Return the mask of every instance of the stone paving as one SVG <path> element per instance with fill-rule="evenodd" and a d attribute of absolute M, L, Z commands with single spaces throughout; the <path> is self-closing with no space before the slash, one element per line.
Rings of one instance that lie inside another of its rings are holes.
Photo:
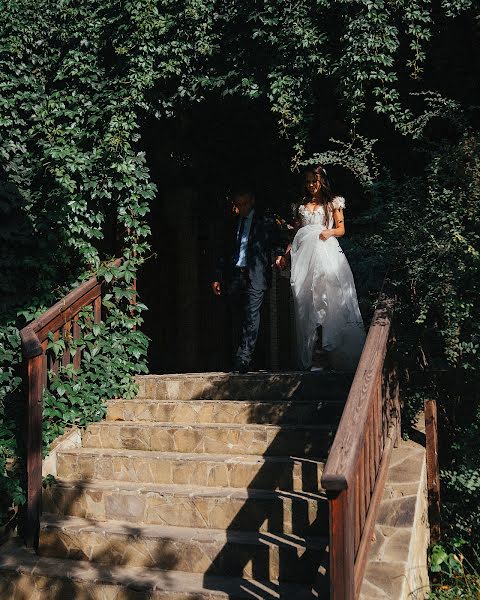
<path fill-rule="evenodd" d="M 324 530 L 323 524 L 328 518 L 327 498 L 318 494 L 299 492 L 213 488 L 172 485 L 163 485 L 109 482 L 71 482 L 63 481 L 45 491 L 44 498 L 44 511 L 50 514 L 76 516 L 99 521 L 120 520 L 134 523 L 157 524 L 179 527 L 183 526 L 197 528 L 254 530 L 302 534 L 308 533 L 321 535 Z"/>
<path fill-rule="evenodd" d="M 212 373 L 173 375 L 151 375 L 136 377 L 140 388 L 137 397 L 141 399 L 170 400 L 177 402 L 185 400 L 230 400 L 267 401 L 271 400 L 275 401 L 288 399 L 313 400 L 345 399 L 351 383 L 351 376 L 335 373 L 296 372 L 288 373 L 252 373 L 232 376 L 226 373 Z"/>
<path fill-rule="evenodd" d="M 200 423 L 267 424 L 308 424 L 315 423 L 320 424 L 341 413 L 343 402 L 304 402 L 296 400 L 292 401 L 258 402 L 227 400 L 188 400 L 177 402 L 169 400 L 161 401 L 113 400 L 108 403 L 108 412 L 107 419 L 113 421 L 133 421 L 202 424 Z"/>
<path fill-rule="evenodd" d="M 13 540 L 0 553 L 0 600 L 250 600 L 254 599 L 315 600 L 310 591 L 293 584 L 269 582 L 263 582 L 253 579 L 214 576 L 170 570 L 166 571 L 128 566 L 116 566 L 102 567 L 88 562 L 40 557 L 26 550 L 21 544 Z"/>
<path fill-rule="evenodd" d="M 331 426 L 313 425 L 256 425 L 220 424 L 188 424 L 156 423 L 140 424 L 136 422 L 106 422 L 89 425 L 83 437 L 83 446 L 88 448 L 131 449 L 172 452 L 242 454 L 267 455 L 308 455 L 321 456 L 326 454 Z"/>
<path fill-rule="evenodd" d="M 308 539 L 293 535 L 258 533 L 250 531 L 219 530 L 132 524 L 125 524 L 113 521 L 92 523 L 88 520 L 78 518 L 60 519 L 43 519 L 39 548 L 41 556 L 63 557 L 107 565 L 120 565 L 139 566 L 166 570 L 172 568 L 185 572 L 238 576 L 250 579 L 256 576 L 263 580 L 277 580 L 303 582 L 312 581 L 324 554 L 327 543 L 327 538 Z"/>
<path fill-rule="evenodd" d="M 154 452 L 118 449 L 101 449 L 81 448 L 75 451 L 66 451 L 59 454 L 57 460 L 58 476 L 63 479 L 88 480 L 110 480 L 130 482 L 165 484 L 190 484 L 196 486 L 244 488 L 253 487 L 264 489 L 286 489 L 318 492 L 324 461 L 310 458 L 269 456 Z"/>

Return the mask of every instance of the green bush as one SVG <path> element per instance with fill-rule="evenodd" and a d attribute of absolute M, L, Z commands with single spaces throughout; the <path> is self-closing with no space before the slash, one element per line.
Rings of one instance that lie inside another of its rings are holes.
<path fill-rule="evenodd" d="M 111 296 L 105 300 L 106 320 L 83 334 L 83 362 L 78 374 L 63 368 L 58 375 L 50 374 L 50 389 L 45 393 L 44 448 L 70 424 L 83 426 L 104 416 L 106 399 L 117 396 L 131 397 L 135 389 L 132 375 L 146 371 L 147 338 L 140 331 L 144 306 L 139 301 L 132 305 L 132 282 L 147 253 L 149 229 L 145 217 L 156 189 L 149 179 L 144 155 L 138 147 L 138 94 L 143 94 L 144 83 L 138 79 L 138 70 L 127 60 L 121 65 L 110 64 L 105 52 L 107 46 L 108 10 L 97 5 L 42 2 L 34 6 L 24 1 L 3 4 L 0 40 L 0 155 L 2 159 L 0 194 L 0 286 L 1 294 L 0 349 L 0 520 L 12 504 L 24 502 L 24 487 L 22 427 L 25 410 L 20 375 L 20 347 L 18 330 L 80 282 L 96 274 L 111 282 Z M 51 341 L 49 352 L 62 354 L 61 342 Z M 110 266 L 115 252 L 124 260 L 119 268 Z"/>
<path fill-rule="evenodd" d="M 470 559 L 462 554 L 462 548 L 465 544 L 464 540 L 459 539 L 453 541 L 450 548 L 445 548 L 441 545 L 436 545 L 431 549 L 430 558 L 430 569 L 434 579 L 431 584 L 431 591 L 428 595 L 429 600 L 478 600 L 480 593 L 480 557 L 477 551 L 471 548 L 469 550 Z"/>

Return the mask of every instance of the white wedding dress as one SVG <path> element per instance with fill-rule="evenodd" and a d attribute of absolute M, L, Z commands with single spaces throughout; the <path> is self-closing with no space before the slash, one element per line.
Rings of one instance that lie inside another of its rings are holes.
<path fill-rule="evenodd" d="M 326 241 L 319 239 L 319 234 L 326 229 L 324 207 L 320 206 L 311 212 L 302 204 L 295 208 L 297 219 L 301 225 L 294 238 L 291 250 L 291 285 L 294 301 L 297 357 L 300 368 L 309 369 L 312 364 L 312 356 L 318 335 L 317 328 L 322 326 L 322 348 L 329 352 L 329 363 L 334 370 L 353 372 L 356 368 L 365 340 L 365 331 L 358 304 L 353 276 L 347 260 L 336 238 L 332 236 Z M 335 197 L 332 201 L 334 208 L 345 208 L 345 200 L 341 197 Z M 328 229 L 334 227 L 333 211 L 330 211 Z"/>

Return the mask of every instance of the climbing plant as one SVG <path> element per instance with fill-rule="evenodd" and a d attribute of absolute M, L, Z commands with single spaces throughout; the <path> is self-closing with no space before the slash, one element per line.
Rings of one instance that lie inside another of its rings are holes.
<path fill-rule="evenodd" d="M 3 181 L 1 209 L 5 216 L 0 233 L 2 264 L 2 310 L 0 363 L 1 443 L 2 499 L 3 511 L 24 499 L 22 488 L 22 447 L 18 440 L 23 408 L 21 390 L 18 328 L 29 322 L 79 281 L 94 274 L 112 282 L 111 294 L 104 301 L 107 316 L 104 322 L 86 331 L 80 341 L 83 349 L 82 372 L 61 369 L 52 379 L 44 400 L 44 449 L 68 424 L 84 425 L 103 416 L 105 398 L 134 395 L 133 374 L 146 371 L 146 339 L 139 329 L 143 304 L 131 301 L 135 294 L 132 285 L 137 269 L 148 251 L 146 213 L 155 191 L 148 174 L 144 155 L 135 144 L 138 139 L 138 98 L 132 97 L 134 88 L 143 86 L 128 63 L 114 76 L 108 77 L 105 37 L 109 11 L 93 5 L 76 7 L 46 2 L 43 9 L 21 2 L 2 7 L 5 18 L 0 52 L 2 97 L 0 119 Z M 63 341 L 50 343 L 50 352 L 61 354 Z M 123 264 L 112 268 L 110 260 L 119 253 Z"/>

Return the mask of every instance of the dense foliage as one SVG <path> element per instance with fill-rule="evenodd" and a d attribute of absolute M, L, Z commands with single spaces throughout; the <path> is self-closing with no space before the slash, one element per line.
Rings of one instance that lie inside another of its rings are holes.
<path fill-rule="evenodd" d="M 477 600 L 480 587 L 480 554 L 470 547 L 468 552 L 470 559 L 462 554 L 465 541 L 461 539 L 454 539 L 447 548 L 439 544 L 432 546 L 430 561 L 430 568 L 433 578 L 430 592 L 428 596 L 429 600 Z"/>
<path fill-rule="evenodd" d="M 18 436 L 20 397 L 18 329 L 75 283 L 96 272 L 114 284 L 102 325 L 83 331 L 87 360 L 75 379 L 68 369 L 53 377 L 45 402 L 45 439 L 47 443 L 69 423 L 85 424 L 104 415 L 103 399 L 135 392 L 131 375 L 145 369 L 147 340 L 139 329 L 143 304 L 131 304 L 133 278 L 148 254 L 148 210 L 155 193 L 144 150 L 145 127 L 153 118 L 163 123 L 187 116 L 199 105 L 236 96 L 274 115 L 293 167 L 318 160 L 354 175 L 362 195 L 361 213 L 356 226 L 361 235 L 352 256 L 362 257 L 356 269 L 364 281 L 388 264 L 399 298 L 400 342 L 406 402 L 411 415 L 433 393 L 441 404 L 447 511 L 462 508 L 462 518 L 455 523 L 466 536 L 478 531 L 478 509 L 473 501 L 480 478 L 478 435 L 479 306 L 475 301 L 479 271 L 478 216 L 480 190 L 478 105 L 479 58 L 468 51 L 480 41 L 478 6 L 468 0 L 416 1 L 352 0 L 307 0 L 289 1 L 131 0 L 120 4 L 111 0 L 41 0 L 34 5 L 26 0 L 3 2 L 0 47 L 0 150 L 2 169 L 0 212 L 0 307 L 0 483 L 4 508 L 23 499 L 20 471 Z M 194 159 L 187 144 L 176 157 L 184 164 Z M 124 257 L 120 268 L 108 267 L 113 256 Z M 51 340 L 51 352 L 62 353 L 62 345 Z"/>
<path fill-rule="evenodd" d="M 106 319 L 99 325 L 85 331 L 78 345 L 84 349 L 81 374 L 64 368 L 54 377 L 45 396 L 44 448 L 69 424 L 83 425 L 104 415 L 104 399 L 135 393 L 132 375 L 145 370 L 146 338 L 140 331 L 142 303 L 131 304 L 133 278 L 148 249 L 148 227 L 144 219 L 154 192 L 145 164 L 145 156 L 135 147 L 138 125 L 136 88 L 143 89 L 136 69 L 126 62 L 123 69 L 111 77 L 106 75 L 105 38 L 109 17 L 91 6 L 72 7 L 48 2 L 35 6 L 27 2 L 10 2 L 2 7 L 0 127 L 3 174 L 0 235 L 2 268 L 0 276 L 2 319 L 0 331 L 0 415 L 0 467 L 3 511 L 12 503 L 23 501 L 20 432 L 24 410 L 20 386 L 18 329 L 35 317 L 78 281 L 95 273 L 113 281 L 110 298 L 106 297 Z M 61 354 L 63 341 L 51 341 L 51 352 Z M 119 268 L 109 266 L 114 254 L 124 259 Z"/>
<path fill-rule="evenodd" d="M 400 299 L 397 315 L 402 333 L 398 341 L 405 375 L 403 390 L 406 403 L 406 413 L 412 417 L 421 408 L 426 397 L 438 400 L 443 485 L 442 495 L 445 524 L 452 534 L 463 537 L 478 545 L 480 516 L 478 497 L 480 486 L 479 438 L 479 385 L 480 305 L 478 301 L 478 282 L 480 278 L 480 231 L 478 215 L 480 208 L 480 135 L 471 131 L 461 132 L 455 144 L 440 143 L 429 149 L 429 161 L 422 176 L 400 180 L 385 177 L 375 190 L 389 216 L 380 235 L 375 235 L 372 240 L 378 250 L 385 249 L 385 242 L 391 257 L 391 276 Z"/>

